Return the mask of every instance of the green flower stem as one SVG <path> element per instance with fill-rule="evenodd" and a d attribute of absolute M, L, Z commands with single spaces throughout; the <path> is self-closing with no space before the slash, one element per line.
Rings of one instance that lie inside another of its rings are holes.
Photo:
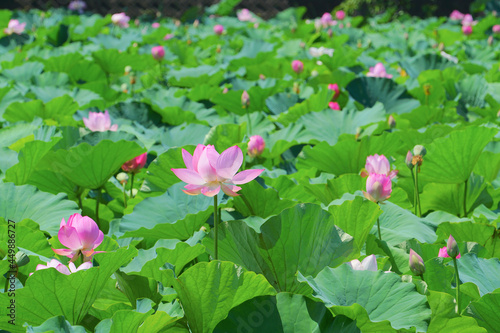
<path fill-rule="evenodd" d="M 418 209 L 418 217 L 421 217 L 421 207 L 419 195 L 418 180 L 418 166 L 416 166 L 415 169 L 415 190 L 416 198 Z"/>
<path fill-rule="evenodd" d="M 123 192 L 124 206 L 126 209 L 127 205 L 127 200 L 126 191 L 125 184 L 123 184 Z"/>
<path fill-rule="evenodd" d="M 82 197 L 81 197 L 83 193 L 80 193 L 78 196 L 78 202 L 80 210 L 84 209 L 83 208 L 82 201 Z"/>
<path fill-rule="evenodd" d="M 453 258 L 454 267 L 455 267 L 456 286 L 456 294 L 457 310 L 457 314 L 461 315 L 460 314 L 460 291 L 459 282 L 460 284 L 458 269 L 456 258 Z"/>
<path fill-rule="evenodd" d="M 101 197 L 101 193 L 102 189 L 100 188 L 97 189 L 96 206 L 96 222 L 100 229 L 100 227 L 99 212 L 99 204 Z"/>
<path fill-rule="evenodd" d="M 249 107 L 246 107 L 246 111 L 248 124 L 248 137 L 250 138 L 252 132 L 252 128 L 251 123 L 250 114 L 248 108 Z"/>
<path fill-rule="evenodd" d="M 218 195 L 215 195 L 214 198 L 214 223 L 215 243 L 215 260 L 218 260 L 218 210 L 217 206 L 218 202 Z"/>
<path fill-rule="evenodd" d="M 420 275 L 422 281 L 425 282 L 423 274 Z"/>
<path fill-rule="evenodd" d="M 415 186 L 414 197 L 414 214 L 417 215 L 417 191 Z M 411 171 L 410 169 L 411 172 L 413 184 L 416 184 L 415 180 L 414 169 L 416 173 L 416 169 L 414 167 Z"/>
<path fill-rule="evenodd" d="M 133 193 L 134 177 L 135 175 L 132 171 L 131 176 L 131 184 L 130 193 L 130 197 L 133 198 Z"/>
<path fill-rule="evenodd" d="M 464 217 L 467 217 L 467 204 L 466 200 L 467 196 L 467 192 L 468 178 L 464 183 L 464 192 L 463 205 L 464 213 Z"/>
<path fill-rule="evenodd" d="M 378 236 L 380 240 L 382 240 L 381 236 L 381 232 L 379 218 L 377 218 L 378 235 Z"/>

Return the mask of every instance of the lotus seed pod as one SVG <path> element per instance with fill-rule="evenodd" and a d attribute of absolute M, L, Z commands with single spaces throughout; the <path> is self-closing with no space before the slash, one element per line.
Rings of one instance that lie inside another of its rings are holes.
<path fill-rule="evenodd" d="M 129 177 L 126 173 L 122 172 L 120 172 L 116 177 L 116 178 L 122 185 L 127 183 L 127 182 L 129 178 Z"/>
<path fill-rule="evenodd" d="M 28 255 L 22 251 L 18 251 L 15 256 L 15 260 L 18 267 L 21 267 L 27 265 L 30 261 L 30 259 Z"/>
<path fill-rule="evenodd" d="M 424 156 L 425 156 L 427 152 L 424 146 L 420 145 L 416 145 L 413 149 L 413 155 L 415 156 L 419 155 L 423 157 Z"/>

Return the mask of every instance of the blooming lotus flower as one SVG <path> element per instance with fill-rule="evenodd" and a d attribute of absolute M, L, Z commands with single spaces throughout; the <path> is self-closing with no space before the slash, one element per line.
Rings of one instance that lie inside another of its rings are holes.
<path fill-rule="evenodd" d="M 494 25 L 492 28 L 492 32 L 496 34 L 500 33 L 500 25 Z"/>
<path fill-rule="evenodd" d="M 237 16 L 239 20 L 243 22 L 248 21 L 253 22 L 256 20 L 248 9 L 245 8 L 239 11 L 238 10 Z"/>
<path fill-rule="evenodd" d="M 464 35 L 468 36 L 468 35 L 472 34 L 473 30 L 471 25 L 463 25 L 462 27 L 462 31 Z"/>
<path fill-rule="evenodd" d="M 391 170 L 390 164 L 387 158 L 383 155 L 374 154 L 367 157 L 366 161 L 365 168 L 361 175 L 365 177 L 372 174 L 382 174 L 388 176 L 392 180 L 397 176 L 398 170 Z"/>
<path fill-rule="evenodd" d="M 251 157 L 260 156 L 264 150 L 265 148 L 265 142 L 263 138 L 259 135 L 255 135 L 250 137 L 250 140 L 248 144 L 248 155 Z"/>
<path fill-rule="evenodd" d="M 411 249 L 410 248 L 409 265 L 410 269 L 416 276 L 423 275 L 425 272 L 425 265 L 423 260 L 421 256 L 419 256 L 416 252 Z"/>
<path fill-rule="evenodd" d="M 334 83 L 336 84 L 330 84 L 328 85 L 328 89 L 334 91 L 334 95 L 333 98 L 335 99 L 339 96 L 340 92 L 338 85 L 338 84 Z"/>
<path fill-rule="evenodd" d="M 247 183 L 254 179 L 261 174 L 264 169 L 254 169 L 237 172 L 241 165 L 243 160 L 243 155 L 241 149 L 237 146 L 230 147 L 220 154 L 215 149 L 211 144 L 207 146 L 199 144 L 192 155 L 183 148 L 182 153 L 186 169 L 171 169 L 177 177 L 188 184 L 184 188 L 184 192 L 190 195 L 195 195 L 202 194 L 212 197 L 218 194 L 222 190 L 226 194 L 234 197 L 241 188 L 235 185 Z"/>
<path fill-rule="evenodd" d="M 368 176 L 366 183 L 366 192 L 363 191 L 364 196 L 368 199 L 376 203 L 384 201 L 389 198 L 392 191 L 392 182 L 390 177 L 386 175 L 382 174 L 377 174 L 373 173 Z"/>
<path fill-rule="evenodd" d="M 151 51 L 152 55 L 155 60 L 159 61 L 163 59 L 165 55 L 165 48 L 164 50 L 163 46 L 156 46 L 151 49 Z"/>
<path fill-rule="evenodd" d="M 126 172 L 137 173 L 144 167 L 147 160 L 147 152 L 144 153 L 128 161 L 122 165 L 122 169 Z"/>
<path fill-rule="evenodd" d="M 326 12 L 325 12 L 322 16 L 320 20 L 321 25 L 324 27 L 326 27 L 332 25 L 333 20 L 332 19 L 332 15 L 330 13 Z"/>
<path fill-rule="evenodd" d="M 447 252 L 447 248 L 446 246 L 441 248 L 440 249 L 438 255 L 438 257 L 444 257 L 442 258 L 450 257 L 450 254 L 449 256 Z M 459 253 L 456 258 L 459 259 L 461 256 L 461 254 Z"/>
<path fill-rule="evenodd" d="M 151 24 L 152 28 L 156 29 L 160 27 L 160 23 L 156 22 L 155 22 Z"/>
<path fill-rule="evenodd" d="M 451 14 L 450 15 L 450 19 L 453 20 L 462 20 L 464 17 L 466 15 L 457 10 L 453 10 Z"/>
<path fill-rule="evenodd" d="M 67 224 L 63 217 L 58 234 L 58 238 L 62 245 L 66 246 L 69 249 L 52 249 L 57 254 L 69 257 L 73 263 L 82 253 L 84 257 L 84 261 L 89 261 L 96 252 L 93 250 L 103 242 L 103 233 L 99 229 L 96 223 L 89 217 L 76 213 L 69 217 Z"/>
<path fill-rule="evenodd" d="M 64 275 L 69 275 L 78 271 L 87 269 L 93 267 L 92 262 L 88 262 L 82 263 L 77 269 L 73 262 L 68 263 L 69 268 L 57 260 L 56 259 L 52 259 L 47 265 L 38 264 L 35 271 L 42 270 L 50 268 L 55 268 L 61 273 L 66 274 Z M 32 274 L 34 273 L 30 273 L 30 277 Z"/>
<path fill-rule="evenodd" d="M 387 73 L 386 72 L 385 66 L 381 63 L 377 63 L 374 67 L 370 67 L 369 70 L 369 72 L 367 74 L 368 77 L 373 77 L 390 78 L 388 79 L 392 78 L 392 75 Z"/>
<path fill-rule="evenodd" d="M 85 2 L 80 0 L 73 0 L 75 1 L 71 1 L 68 6 L 68 9 L 73 11 L 77 11 L 81 14 L 83 13 L 84 9 L 86 9 L 87 6 Z"/>
<path fill-rule="evenodd" d="M 461 22 L 462 25 L 465 26 L 469 26 L 474 25 L 478 22 L 476 21 L 474 21 L 472 15 L 468 14 L 466 14 L 463 18 Z"/>
<path fill-rule="evenodd" d="M 295 73 L 299 74 L 303 71 L 304 67 L 304 64 L 299 60 L 294 60 L 291 65 L 294 72 L 297 72 Z"/>
<path fill-rule="evenodd" d="M 224 31 L 224 27 L 222 25 L 218 24 L 219 25 L 215 25 L 213 28 L 214 33 L 218 35 L 222 35 Z"/>
<path fill-rule="evenodd" d="M 164 38 L 162 39 L 167 40 L 174 38 L 176 36 L 172 33 L 168 34 L 166 34 Z"/>
<path fill-rule="evenodd" d="M 339 20 L 343 20 L 345 17 L 345 12 L 342 10 L 338 11 L 336 13 L 336 18 Z"/>
<path fill-rule="evenodd" d="M 20 34 L 19 35 L 23 33 L 25 29 L 26 23 L 19 23 L 19 21 L 15 19 L 11 19 L 8 24 L 8 27 L 4 29 L 4 33 L 8 35 L 16 34 Z"/>
<path fill-rule="evenodd" d="M 104 113 L 98 112 L 89 112 L 89 117 L 87 118 L 83 117 L 84 124 L 90 131 L 95 132 L 113 131 L 117 131 L 118 127 L 118 124 L 111 125 L 111 120 L 107 109 Z"/>
<path fill-rule="evenodd" d="M 377 271 L 377 263 L 375 255 L 372 254 L 364 258 L 362 262 L 356 259 L 349 262 L 346 264 L 350 265 L 353 270 L 360 270 Z"/>
<path fill-rule="evenodd" d="M 333 110 L 339 111 L 341 110 L 340 105 L 336 102 L 329 102 L 328 106 Z"/>
<path fill-rule="evenodd" d="M 120 27 L 125 28 L 129 27 L 129 25 L 130 17 L 129 17 L 123 12 L 121 13 L 117 13 L 112 15 L 111 18 L 112 23 Z"/>
<path fill-rule="evenodd" d="M 313 47 L 309 48 L 309 53 L 314 57 L 319 57 L 325 54 L 329 55 L 331 58 L 333 55 L 334 49 L 327 48 L 323 47 L 315 48 L 317 47 Z"/>

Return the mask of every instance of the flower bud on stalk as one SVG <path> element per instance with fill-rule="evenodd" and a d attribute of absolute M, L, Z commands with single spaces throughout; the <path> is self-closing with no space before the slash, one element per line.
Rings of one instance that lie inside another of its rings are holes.
<path fill-rule="evenodd" d="M 422 276 L 425 272 L 425 265 L 423 259 L 416 252 L 411 249 L 410 248 L 409 266 L 411 271 L 417 276 Z"/>
<path fill-rule="evenodd" d="M 408 168 L 411 170 L 415 167 L 414 166 L 412 162 L 413 158 L 413 153 L 412 155 L 411 151 L 408 151 L 407 155 L 406 156 L 405 162 Z"/>
<path fill-rule="evenodd" d="M 458 245 L 456 241 L 453 237 L 454 236 L 450 235 L 447 244 L 447 249 L 446 247 L 447 253 L 448 255 L 453 258 L 457 258 L 459 254 L 459 250 Z"/>
<path fill-rule="evenodd" d="M 242 93 L 241 99 L 241 103 L 243 108 L 247 108 L 250 104 L 250 97 L 246 90 Z"/>
<path fill-rule="evenodd" d="M 394 115 L 390 115 L 388 119 L 388 124 L 391 129 L 395 128 L 396 126 L 396 122 L 393 116 Z"/>

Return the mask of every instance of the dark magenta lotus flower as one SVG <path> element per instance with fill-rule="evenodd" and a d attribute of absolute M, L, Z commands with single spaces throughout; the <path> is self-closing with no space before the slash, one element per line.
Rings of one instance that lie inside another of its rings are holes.
<path fill-rule="evenodd" d="M 224 27 L 222 25 L 218 24 L 213 27 L 214 33 L 218 35 L 222 35 L 224 31 Z"/>
<path fill-rule="evenodd" d="M 298 74 L 300 74 L 304 69 L 304 65 L 302 61 L 298 60 L 293 60 L 291 66 L 292 66 L 292 70 Z"/>
<path fill-rule="evenodd" d="M 126 172 L 137 173 L 145 166 L 147 159 L 147 152 L 144 153 L 128 161 L 122 165 L 122 169 Z"/>
<path fill-rule="evenodd" d="M 226 194 L 233 197 L 238 196 L 237 192 L 242 188 L 235 185 L 238 185 L 247 183 L 259 176 L 265 169 L 257 169 L 245 170 L 237 173 L 243 161 L 243 155 L 241 149 L 237 146 L 232 146 L 219 154 L 213 145 L 206 145 L 199 144 L 192 155 L 183 148 L 182 153 L 186 169 L 171 169 L 177 177 L 188 184 L 184 188 L 184 192 L 190 195 L 196 195 L 201 194 L 212 197 L 218 194 L 222 190 Z"/>

